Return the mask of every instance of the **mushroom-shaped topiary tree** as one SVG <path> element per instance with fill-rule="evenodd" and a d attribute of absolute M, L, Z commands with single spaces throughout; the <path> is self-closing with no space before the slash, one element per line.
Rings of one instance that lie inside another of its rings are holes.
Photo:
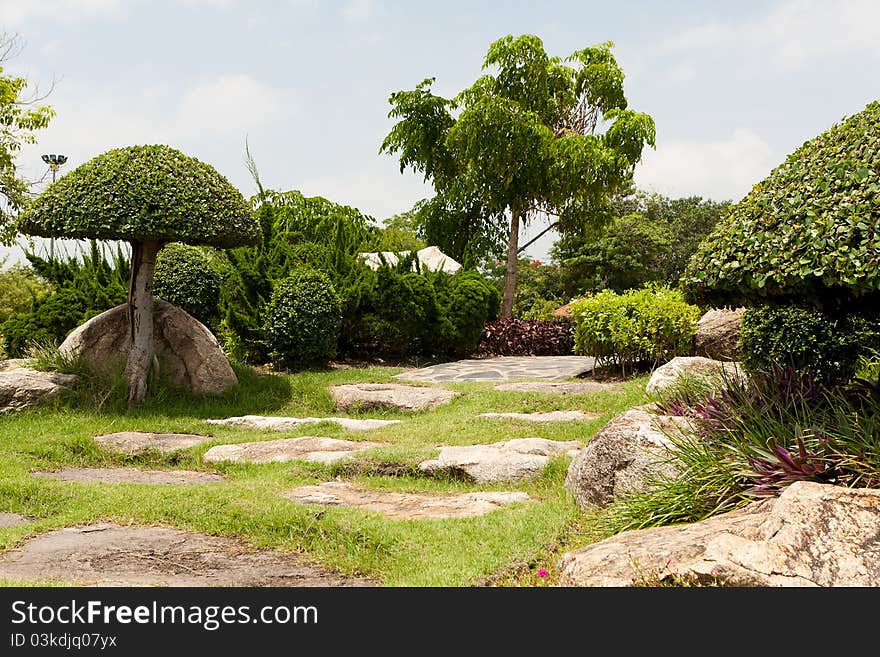
<path fill-rule="evenodd" d="M 875 307 L 880 301 L 880 102 L 876 101 L 800 147 L 736 205 L 707 238 L 690 260 L 681 282 L 691 299 L 722 305 L 749 305 L 770 302 L 807 304 L 832 315 L 848 313 L 857 308 Z"/>
<path fill-rule="evenodd" d="M 125 370 L 129 388 L 129 406 L 141 402 L 146 395 L 148 374 L 153 357 L 153 275 L 157 253 L 168 241 L 210 245 L 223 248 L 257 243 L 261 237 L 260 226 L 241 193 L 211 166 L 165 145 L 148 145 L 115 149 L 93 158 L 48 187 L 20 216 L 19 230 L 25 234 L 76 239 L 87 238 L 128 241 L 132 247 L 131 274 L 128 299 L 130 324 L 130 344 Z"/>

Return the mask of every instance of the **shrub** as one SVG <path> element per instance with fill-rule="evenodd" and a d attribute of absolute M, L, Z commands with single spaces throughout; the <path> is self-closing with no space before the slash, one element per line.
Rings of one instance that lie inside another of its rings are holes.
<path fill-rule="evenodd" d="M 571 355 L 574 346 L 573 327 L 570 321 L 566 320 L 547 321 L 543 320 L 524 320 L 511 318 L 493 320 L 486 325 L 480 342 L 473 355 L 479 357 L 506 356 L 558 356 Z"/>
<path fill-rule="evenodd" d="M 340 300 L 328 276 L 315 270 L 301 268 L 292 272 L 290 276 L 277 285 L 263 313 L 265 335 L 270 351 L 270 357 L 276 365 L 287 368 L 326 361 L 335 355 L 341 319 Z"/>
<path fill-rule="evenodd" d="M 876 330 L 868 318 L 852 314 L 841 317 L 832 317 L 817 310 L 791 306 L 766 305 L 747 309 L 743 316 L 741 332 L 742 362 L 750 371 L 768 371 L 774 364 L 791 366 L 797 372 L 809 371 L 822 384 L 831 385 L 848 380 L 854 375 L 862 356 L 876 341 Z"/>
<path fill-rule="evenodd" d="M 51 292 L 51 287 L 30 268 L 23 265 L 18 264 L 0 272 L 0 324 L 4 323 L 13 313 L 26 313 L 31 311 L 36 303 Z M 0 268 L 4 267 L 5 259 L 0 258 Z"/>
<path fill-rule="evenodd" d="M 216 331 L 219 313 L 220 277 L 205 254 L 197 247 L 172 242 L 161 249 L 156 261 L 153 291 L 155 295 L 181 308 L 211 329 Z"/>
<path fill-rule="evenodd" d="M 497 289 L 493 286 L 477 272 L 463 270 L 450 277 L 441 273 L 434 275 L 435 287 L 439 288 L 438 299 L 441 317 L 445 329 L 444 344 L 435 350 L 445 355 L 463 356 L 471 353 L 479 344 L 487 321 L 496 317 L 499 311 L 501 296 Z"/>
<path fill-rule="evenodd" d="M 628 291 L 620 294 L 607 290 L 575 302 L 570 306 L 575 323 L 574 348 L 575 353 L 594 356 L 599 366 L 617 365 L 621 367 L 624 374 L 638 363 L 645 361 L 661 362 L 690 351 L 700 313 L 699 308 L 685 302 L 681 294 L 663 287 L 656 287 Z"/>

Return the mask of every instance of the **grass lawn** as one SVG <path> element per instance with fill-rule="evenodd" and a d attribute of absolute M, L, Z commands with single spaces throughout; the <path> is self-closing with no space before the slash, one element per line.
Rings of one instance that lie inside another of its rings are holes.
<path fill-rule="evenodd" d="M 238 369 L 241 384 L 221 398 L 197 399 L 162 391 L 134 412 L 85 388 L 36 410 L 0 417 L 0 512 L 14 512 L 35 518 L 31 524 L 0 529 L 0 549 L 7 550 L 36 534 L 61 527 L 102 521 L 140 525 L 159 525 L 242 538 L 252 544 L 300 553 L 349 574 L 372 577 L 389 586 L 552 585 L 559 551 L 590 542 L 590 522 L 563 490 L 569 457 L 554 458 L 539 479 L 515 485 L 479 486 L 456 478 L 428 476 L 417 469 L 418 462 L 436 455 L 439 444 L 463 445 L 529 437 L 586 442 L 612 416 L 646 400 L 644 376 L 618 384 L 617 389 L 574 396 L 494 391 L 492 383 L 447 384 L 462 394 L 451 403 L 422 413 L 368 412 L 349 416 L 405 420 L 377 431 L 349 432 L 329 422 L 280 433 L 211 425 L 203 420 L 248 414 L 310 416 L 335 415 L 327 386 L 344 383 L 391 381 L 400 368 L 372 367 L 262 376 L 249 369 Z M 432 520 L 393 520 L 373 512 L 356 509 L 298 504 L 281 496 L 294 487 L 338 478 L 376 489 L 412 492 L 455 492 L 481 490 L 523 490 L 538 501 L 517 503 L 475 518 Z M 388 442 L 389 446 L 366 451 L 352 461 L 328 466 L 303 462 L 251 465 L 201 463 L 201 455 L 214 444 L 292 437 L 305 435 Z M 72 466 L 124 466 L 158 469 L 212 470 L 225 475 L 225 482 L 188 486 L 62 482 L 30 476 L 29 472 Z M 198 433 L 214 436 L 209 443 L 170 455 L 116 456 L 97 447 L 91 436 L 125 430 Z M 476 417 L 483 412 L 529 412 L 572 409 L 600 415 L 593 421 L 538 424 Z M 550 577 L 537 577 L 538 568 L 549 571 Z"/>

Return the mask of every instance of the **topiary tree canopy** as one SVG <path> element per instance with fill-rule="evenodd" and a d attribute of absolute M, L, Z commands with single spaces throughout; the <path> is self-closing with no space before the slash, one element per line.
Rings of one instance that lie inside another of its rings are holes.
<path fill-rule="evenodd" d="M 78 239 L 87 238 L 128 241 L 132 248 L 131 275 L 128 300 L 131 330 L 131 342 L 125 372 L 129 385 L 129 405 L 137 404 L 145 398 L 150 364 L 153 358 L 153 276 L 157 252 L 168 242 L 211 245 L 221 248 L 259 243 L 262 229 L 241 193 L 211 166 L 165 145 L 148 145 L 115 149 L 93 158 L 48 187 L 20 216 L 19 231 L 29 235 Z"/>
<path fill-rule="evenodd" d="M 706 239 L 689 262 L 681 282 L 691 298 L 721 306 L 769 302 L 806 302 L 826 311 L 845 311 L 858 302 L 864 305 L 880 301 L 880 111 L 880 102 L 874 101 L 861 112 L 846 119 L 800 147 L 737 204 Z"/>

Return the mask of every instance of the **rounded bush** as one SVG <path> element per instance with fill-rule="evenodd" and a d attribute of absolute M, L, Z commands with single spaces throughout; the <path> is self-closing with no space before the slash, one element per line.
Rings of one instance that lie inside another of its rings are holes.
<path fill-rule="evenodd" d="M 500 306 L 500 295 L 497 289 L 477 272 L 462 270 L 445 280 L 443 284 L 440 305 L 447 332 L 446 339 L 446 353 L 454 355 L 466 355 L 472 352 L 480 342 L 486 323 L 497 316 Z M 444 280 L 437 277 L 438 282 Z"/>
<path fill-rule="evenodd" d="M 153 294 L 181 308 L 211 329 L 215 330 L 219 316 L 220 276 L 208 258 L 199 248 L 176 243 L 167 245 L 160 251 L 156 261 Z"/>
<path fill-rule="evenodd" d="M 798 373 L 810 371 L 818 384 L 831 385 L 849 380 L 856 372 L 861 356 L 877 342 L 877 323 L 866 317 L 856 314 L 834 317 L 817 310 L 788 305 L 766 305 L 748 308 L 743 315 L 741 333 L 741 358 L 745 367 L 753 372 L 770 371 L 774 365 L 790 366 Z"/>
<path fill-rule="evenodd" d="M 331 281 L 326 274 L 312 269 L 302 268 L 292 272 L 290 276 L 277 284 L 263 312 L 263 327 L 273 363 L 284 368 L 295 368 L 303 365 L 324 362 L 335 356 L 341 321 L 341 302 Z"/>

